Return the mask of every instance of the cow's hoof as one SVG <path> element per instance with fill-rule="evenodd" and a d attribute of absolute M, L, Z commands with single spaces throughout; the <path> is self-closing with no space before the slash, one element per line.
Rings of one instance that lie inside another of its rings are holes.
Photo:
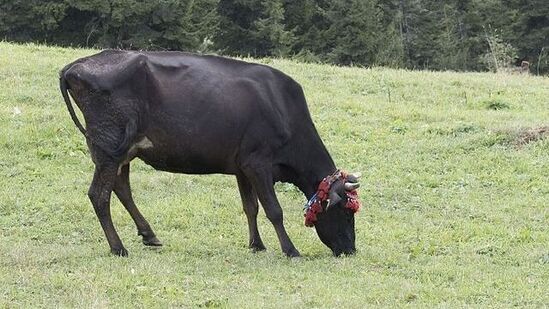
<path fill-rule="evenodd" d="M 255 240 L 250 242 L 249 247 L 254 253 L 256 252 L 265 251 L 266 249 L 266 248 L 260 239 L 259 241 Z"/>
<path fill-rule="evenodd" d="M 292 258 L 297 257 L 301 257 L 300 253 L 298 252 L 300 251 L 296 251 L 298 250 L 294 248 L 292 249 L 291 249 L 286 252 L 285 251 L 286 256 Z"/>
<path fill-rule="evenodd" d="M 162 244 L 160 240 L 154 236 L 152 237 L 146 238 L 144 237 L 142 241 L 144 245 L 149 246 L 153 246 L 155 247 L 162 246 Z"/>
<path fill-rule="evenodd" d="M 124 257 L 128 257 L 128 252 L 124 247 L 116 249 L 111 249 L 111 253 L 116 256 Z"/>
<path fill-rule="evenodd" d="M 252 244 L 248 247 L 252 250 L 253 253 L 264 251 L 266 250 L 266 248 L 262 243 L 260 244 Z"/>

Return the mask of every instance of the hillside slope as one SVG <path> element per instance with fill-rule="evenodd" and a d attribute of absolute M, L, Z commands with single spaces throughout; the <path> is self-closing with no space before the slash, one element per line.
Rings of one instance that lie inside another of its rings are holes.
<path fill-rule="evenodd" d="M 0 43 L 0 284 L 0 307 L 59 306 L 86 306 L 279 307 L 359 308 L 368 305 L 458 306 L 475 305 L 484 307 L 521 306 L 541 307 L 548 304 L 549 266 L 549 138 L 542 138 L 549 123 L 549 79 L 529 76 L 441 72 L 416 72 L 379 68 L 367 69 L 308 64 L 276 59 L 255 60 L 283 70 L 303 85 L 314 121 L 339 168 L 363 172 L 361 195 L 363 208 L 357 216 L 357 256 L 335 259 L 319 241 L 314 231 L 303 226 L 302 206 L 306 199 L 291 185 L 277 185 L 289 234 L 304 258 L 291 260 L 283 258 L 273 229 L 261 210 L 259 226 L 269 251 L 252 255 L 247 249 L 247 227 L 234 177 L 216 175 L 202 176 L 177 175 L 157 172 L 137 160 L 132 165 L 132 185 L 136 202 L 165 245 L 160 251 L 143 248 L 130 217 L 115 198 L 112 204 L 114 222 L 131 256 L 126 259 L 109 257 L 107 244 L 86 194 L 94 170 L 83 137 L 71 121 L 58 89 L 58 71 L 68 62 L 96 51 Z"/>

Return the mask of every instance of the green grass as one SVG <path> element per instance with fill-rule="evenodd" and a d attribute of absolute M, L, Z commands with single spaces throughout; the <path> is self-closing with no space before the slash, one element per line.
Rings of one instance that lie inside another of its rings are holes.
<path fill-rule="evenodd" d="M 216 175 L 194 176 L 158 172 L 135 159 L 131 176 L 135 201 L 165 245 L 160 251 L 142 247 L 131 218 L 113 197 L 113 218 L 130 258 L 111 257 L 102 231 L 86 195 L 94 169 L 83 138 L 71 121 L 58 89 L 58 70 L 75 59 L 96 51 L 0 43 L 0 307 L 175 307 L 360 308 L 369 306 L 454 307 L 543 307 L 549 305 L 549 138 L 541 138 L 520 146 L 513 141 L 523 130 L 549 125 L 549 79 L 540 77 L 448 72 L 414 72 L 405 70 L 345 68 L 272 59 L 255 60 L 285 71 L 303 85 L 313 118 L 324 141 L 340 169 L 363 172 L 361 195 L 363 209 L 357 214 L 357 256 L 334 258 L 312 230 L 303 226 L 302 206 L 306 199 L 291 185 L 277 185 L 288 232 L 304 258 L 290 260 L 282 255 L 273 229 L 261 210 L 258 223 L 268 250 L 254 255 L 247 248 L 247 227 L 234 177 Z"/>

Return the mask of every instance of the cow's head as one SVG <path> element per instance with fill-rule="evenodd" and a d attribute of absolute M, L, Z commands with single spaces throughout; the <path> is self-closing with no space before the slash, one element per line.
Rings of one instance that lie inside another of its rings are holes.
<path fill-rule="evenodd" d="M 316 215 L 316 219 L 313 223 L 320 239 L 324 244 L 330 248 L 335 256 L 343 254 L 349 255 L 354 254 L 356 250 L 355 243 L 355 220 L 354 216 L 359 207 L 355 190 L 359 187 L 358 176 L 349 174 L 334 181 L 329 188 L 328 195 L 328 199 L 320 203 L 321 209 Z"/>

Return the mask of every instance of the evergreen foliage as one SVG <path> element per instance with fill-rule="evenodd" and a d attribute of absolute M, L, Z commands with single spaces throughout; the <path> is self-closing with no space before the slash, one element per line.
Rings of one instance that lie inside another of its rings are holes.
<path fill-rule="evenodd" d="M 529 61 L 532 73 L 549 74 L 549 2 L 545 0 L 291 0 L 161 0 L 149 1 L 127 0 L 0 0 L 0 38 L 21 42 L 35 41 L 54 44 L 106 48 L 181 50 L 239 55 L 295 57 L 304 61 L 319 61 L 344 65 L 374 66 L 378 65 L 416 69 L 493 71 L 496 66 L 520 65 L 521 61 Z"/>
<path fill-rule="evenodd" d="M 381 30 L 379 19 L 379 10 L 375 0 L 333 0 L 328 10 L 327 15 L 330 25 L 326 32 L 324 37 L 329 44 L 329 52 L 326 57 L 332 62 L 345 65 L 356 63 L 364 65 L 375 65 L 375 55 L 379 47 L 377 47 Z"/>

